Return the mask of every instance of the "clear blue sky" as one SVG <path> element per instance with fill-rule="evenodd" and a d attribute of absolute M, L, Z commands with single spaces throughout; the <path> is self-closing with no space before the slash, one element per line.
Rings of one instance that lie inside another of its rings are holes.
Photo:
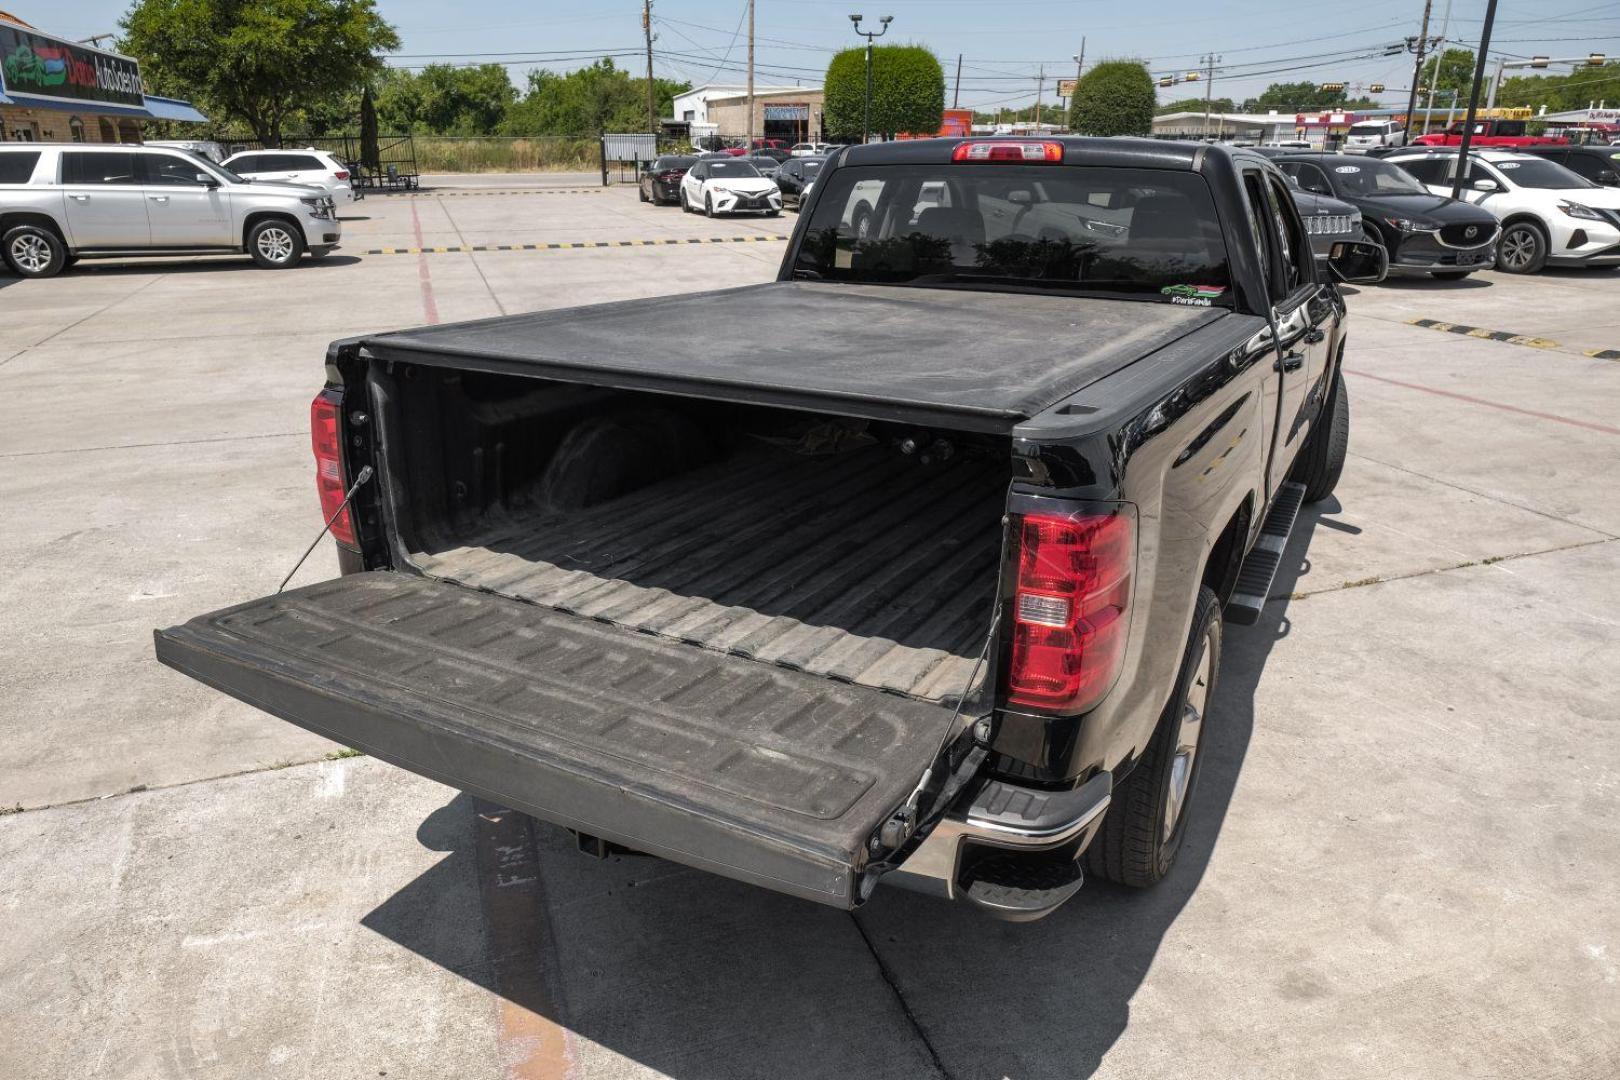
<path fill-rule="evenodd" d="M 1234 3 L 1196 3 L 1186 0 L 1133 4 L 1109 0 L 756 0 L 757 80 L 762 83 L 816 82 L 834 50 L 858 43 L 847 16 L 860 10 L 874 27 L 879 14 L 894 15 L 886 41 L 928 45 L 945 65 L 949 104 L 957 55 L 962 53 L 961 106 L 1023 106 L 1036 100 L 1036 75 L 1045 64 L 1047 102 L 1054 100 L 1053 78 L 1072 76 L 1083 35 L 1087 61 L 1124 56 L 1148 58 L 1156 75 L 1197 69 L 1200 55 L 1213 51 L 1225 58 L 1216 71 L 1214 94 L 1242 100 L 1274 81 L 1340 81 L 1403 88 L 1410 84 L 1411 58 L 1366 55 L 1417 31 L 1423 0 L 1238 0 Z M 505 61 L 518 84 L 530 65 L 565 70 L 608 53 L 634 53 L 641 49 L 640 0 L 496 0 L 460 5 L 422 0 L 378 0 L 381 13 L 399 29 L 403 43 L 397 63 Z M 742 80 L 746 49 L 743 0 L 654 0 L 656 72 L 694 82 Z M 1583 56 L 1592 50 L 1620 56 L 1620 0 L 1500 0 L 1492 51 L 1512 56 Z M 46 31 L 77 38 L 115 30 L 126 0 L 0 0 L 0 4 Z M 1448 37 L 1465 44 L 1478 40 L 1485 0 L 1453 0 Z M 1161 101 L 1198 94 L 1203 85 L 1187 84 L 1160 91 Z M 1438 34 L 1447 0 L 1434 0 L 1430 34 Z M 645 61 L 638 55 L 616 56 L 616 62 L 638 71 Z M 1404 94 L 1389 92 L 1387 104 L 1404 104 Z M 1610 101 L 1620 101 L 1619 70 Z"/>

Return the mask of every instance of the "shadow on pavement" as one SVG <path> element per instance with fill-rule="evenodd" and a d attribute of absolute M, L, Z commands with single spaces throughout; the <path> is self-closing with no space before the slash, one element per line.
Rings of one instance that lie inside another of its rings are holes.
<path fill-rule="evenodd" d="M 1254 698 L 1272 647 L 1289 634 L 1288 599 L 1309 567 L 1306 551 L 1317 524 L 1355 531 L 1352 524 L 1323 519 L 1340 509 L 1332 499 L 1303 510 L 1260 624 L 1224 627 L 1222 662 L 1189 831 L 1172 876 L 1155 889 L 1137 891 L 1091 880 L 1075 899 L 1044 921 L 1019 925 L 996 922 L 967 909 L 896 889 L 882 889 L 851 921 L 851 916 L 652 859 L 631 856 L 599 861 L 581 856 L 565 831 L 537 823 L 533 831 L 546 898 L 548 944 L 531 960 L 552 990 L 517 1002 L 602 1047 L 679 1080 L 729 1076 L 769 1076 L 794 1080 L 925 1076 L 1074 1080 L 1092 1076 L 1130 1023 L 1131 1003 L 1170 928 L 1201 883 L 1223 825 L 1254 729 Z M 440 922 L 482 918 L 479 909 L 441 911 L 433 898 L 476 869 L 470 847 L 452 854 L 367 916 L 364 925 L 444 967 L 468 966 L 448 948 L 455 937 Z M 425 820 L 417 835 L 429 848 L 466 832 L 448 824 L 474 811 L 463 794 Z M 499 995 L 489 965 L 457 972 Z"/>
<path fill-rule="evenodd" d="M 1441 280 L 1427 274 L 1399 275 L 1391 275 L 1376 287 L 1381 288 L 1394 288 L 1402 291 L 1415 292 L 1449 292 L 1465 290 L 1486 289 L 1493 287 L 1495 282 L 1474 276 L 1479 271 L 1470 271 L 1470 276 L 1456 280 Z"/>
<path fill-rule="evenodd" d="M 358 256 L 333 254 L 319 259 L 301 259 L 297 265 L 283 270 L 261 270 L 246 255 L 232 254 L 180 256 L 173 259 L 143 258 L 139 261 L 85 260 L 63 272 L 68 275 L 91 273 L 106 275 L 135 274 L 179 274 L 235 271 L 261 273 L 305 272 L 358 264 L 362 261 Z"/>

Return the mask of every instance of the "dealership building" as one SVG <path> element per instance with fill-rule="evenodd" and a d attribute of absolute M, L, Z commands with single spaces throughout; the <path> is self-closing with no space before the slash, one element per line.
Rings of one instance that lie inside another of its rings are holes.
<path fill-rule="evenodd" d="M 11 141 L 140 142 L 145 120 L 206 122 L 207 118 L 188 102 L 145 94 L 137 60 L 46 33 L 0 10 L 0 139 Z"/>
<path fill-rule="evenodd" d="M 756 136 L 779 138 L 791 142 L 813 141 L 821 138 L 824 94 L 820 87 L 788 86 L 755 86 L 753 124 L 749 123 L 747 85 L 726 83 L 700 86 L 675 97 L 673 122 L 686 125 L 693 138 L 708 135 L 741 137 L 751 129 Z"/>

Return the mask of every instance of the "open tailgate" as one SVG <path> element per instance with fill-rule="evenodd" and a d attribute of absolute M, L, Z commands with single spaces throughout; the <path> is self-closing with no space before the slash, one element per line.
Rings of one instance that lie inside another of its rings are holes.
<path fill-rule="evenodd" d="M 441 582 L 388 571 L 346 577 L 225 609 L 155 633 L 160 661 L 265 711 L 401 767 L 535 816 L 701 869 L 835 906 L 859 903 L 868 836 L 912 790 L 933 756 L 952 715 L 941 707 L 636 632 Z"/>

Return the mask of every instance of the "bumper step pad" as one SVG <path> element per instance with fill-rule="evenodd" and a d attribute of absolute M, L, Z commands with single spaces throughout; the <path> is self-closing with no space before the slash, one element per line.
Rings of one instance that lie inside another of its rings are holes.
<path fill-rule="evenodd" d="M 1253 625 L 1258 621 L 1266 601 L 1303 501 L 1306 486 L 1293 482 L 1282 485 L 1264 522 L 1258 539 L 1241 567 L 1234 592 L 1224 611 L 1224 620 L 1241 625 Z"/>

